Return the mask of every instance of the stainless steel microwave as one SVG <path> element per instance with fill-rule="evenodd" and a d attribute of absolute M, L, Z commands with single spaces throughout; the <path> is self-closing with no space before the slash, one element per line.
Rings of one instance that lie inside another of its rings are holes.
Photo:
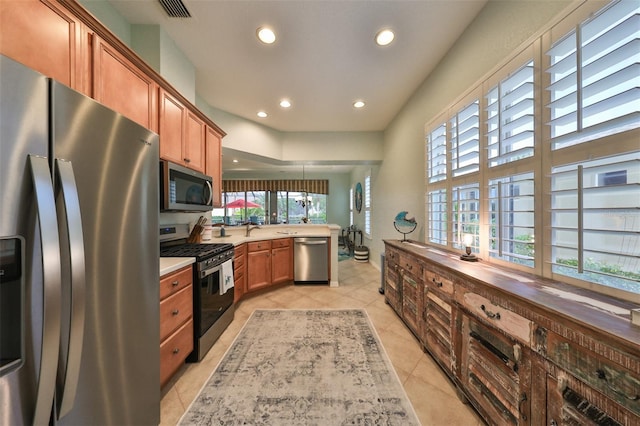
<path fill-rule="evenodd" d="M 198 212 L 209 211 L 213 209 L 213 178 L 198 172 L 168 161 L 160 161 L 160 211 Z"/>

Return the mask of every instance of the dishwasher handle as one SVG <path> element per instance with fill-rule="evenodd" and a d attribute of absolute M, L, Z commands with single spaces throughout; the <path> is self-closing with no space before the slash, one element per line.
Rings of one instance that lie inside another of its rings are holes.
<path fill-rule="evenodd" d="M 296 244 L 305 245 L 326 245 L 327 243 L 326 239 L 321 241 L 297 241 L 293 242 Z"/>

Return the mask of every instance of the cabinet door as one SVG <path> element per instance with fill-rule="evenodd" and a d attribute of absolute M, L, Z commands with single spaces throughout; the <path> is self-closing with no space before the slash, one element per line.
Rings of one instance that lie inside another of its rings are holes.
<path fill-rule="evenodd" d="M 234 285 L 235 289 L 234 294 L 234 302 L 238 302 L 242 297 L 246 291 L 246 272 L 245 274 L 246 266 L 246 246 L 247 245 L 243 244 L 235 247 L 234 266 Z"/>
<path fill-rule="evenodd" d="M 41 73 L 77 90 L 82 91 L 83 85 L 82 60 L 81 56 L 83 39 L 81 35 L 81 24 L 55 1 L 39 0 L 29 0 L 27 1 L 0 1 L 0 52 L 5 55 Z"/>
<path fill-rule="evenodd" d="M 247 269 L 247 291 L 251 291 L 266 287 L 271 284 L 271 249 L 249 252 L 247 256 L 247 260 L 248 264 Z"/>
<path fill-rule="evenodd" d="M 109 44 L 96 35 L 93 35 L 93 89 L 92 94 L 93 98 L 150 130 L 157 132 L 157 95 L 158 87 L 154 80 L 142 71 Z"/>
<path fill-rule="evenodd" d="M 418 320 L 421 309 L 421 300 L 423 283 L 415 278 L 414 276 L 405 272 L 402 275 L 402 318 L 410 329 L 417 335 L 419 324 Z"/>
<path fill-rule="evenodd" d="M 560 372 L 561 378 L 556 378 L 547 374 L 547 424 L 557 426 L 594 425 L 635 425 L 640 424 L 640 416 L 625 409 L 598 392 L 567 374 Z"/>
<path fill-rule="evenodd" d="M 274 284 L 288 281 L 292 279 L 291 249 L 290 247 L 272 248 L 272 283 Z"/>
<path fill-rule="evenodd" d="M 160 94 L 159 128 L 160 144 L 160 158 L 180 164 L 185 165 L 183 153 L 183 142 L 185 130 L 184 126 L 186 111 L 185 106 L 167 92 L 161 89 Z"/>
<path fill-rule="evenodd" d="M 183 142 L 184 146 L 183 148 L 185 155 L 184 159 L 186 166 L 194 170 L 204 173 L 205 171 L 205 122 L 188 109 L 186 113 L 185 138 Z"/>
<path fill-rule="evenodd" d="M 456 368 L 456 360 L 453 342 L 454 318 L 452 305 L 426 285 L 425 284 L 423 295 L 423 307 L 422 319 L 420 329 L 420 339 L 428 350 L 434 357 L 445 371 L 453 375 Z"/>
<path fill-rule="evenodd" d="M 213 207 L 222 207 L 222 167 L 221 163 L 222 155 L 221 150 L 222 144 L 221 137 L 215 130 L 208 126 L 206 127 L 206 144 L 205 153 L 206 157 L 205 166 L 206 174 L 213 177 Z"/>
<path fill-rule="evenodd" d="M 386 262 L 384 275 L 385 285 L 384 291 L 385 297 L 385 302 L 391 306 L 398 315 L 401 315 L 402 311 L 402 284 L 401 284 L 398 272 L 398 264 L 394 261 L 394 257 L 387 254 L 386 257 Z"/>
<path fill-rule="evenodd" d="M 518 425 L 530 423 L 531 377 L 531 359 L 527 352 L 516 342 L 508 338 L 498 331 L 485 326 L 467 315 L 463 315 L 462 328 L 461 366 L 462 382 L 476 408 L 480 411 L 485 419 L 490 419 L 495 424 L 507 424 Z"/>

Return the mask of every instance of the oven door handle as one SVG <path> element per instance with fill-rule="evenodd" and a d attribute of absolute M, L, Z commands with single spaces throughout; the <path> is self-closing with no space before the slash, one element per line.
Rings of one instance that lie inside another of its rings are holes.
<path fill-rule="evenodd" d="M 222 264 L 209 268 L 199 272 L 200 279 L 202 279 L 212 274 L 221 270 L 221 265 Z"/>

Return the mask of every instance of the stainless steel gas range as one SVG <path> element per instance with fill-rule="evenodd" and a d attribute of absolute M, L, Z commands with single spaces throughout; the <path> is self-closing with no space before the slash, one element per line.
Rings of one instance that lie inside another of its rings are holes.
<path fill-rule="evenodd" d="M 226 243 L 213 244 L 205 243 L 186 243 L 189 233 L 188 224 L 164 225 L 160 227 L 160 257 L 194 257 L 196 261 L 193 270 L 193 287 L 194 343 L 194 350 L 187 358 L 187 362 L 198 362 L 203 358 L 222 333 L 232 321 L 234 316 L 234 306 L 233 267 L 234 245 Z"/>

